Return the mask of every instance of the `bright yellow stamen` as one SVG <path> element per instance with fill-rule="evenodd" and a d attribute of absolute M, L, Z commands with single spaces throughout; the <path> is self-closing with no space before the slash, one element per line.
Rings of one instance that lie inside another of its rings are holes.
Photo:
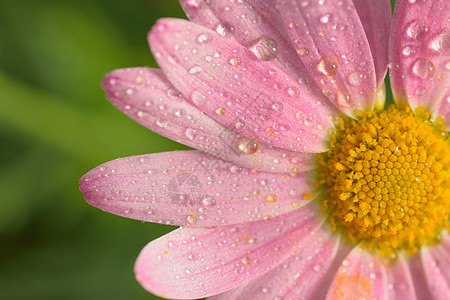
<path fill-rule="evenodd" d="M 439 123 L 432 123 L 424 110 L 418 109 L 415 114 L 409 108 L 399 110 L 392 106 L 380 113 L 373 112 L 361 113 L 360 119 L 339 120 L 339 131 L 333 135 L 330 143 L 331 151 L 320 155 L 320 168 L 321 181 L 325 183 L 326 198 L 323 203 L 323 210 L 329 212 L 329 219 L 334 229 L 341 229 L 353 244 L 360 243 L 384 256 L 391 256 L 401 249 L 413 254 L 423 244 L 432 244 L 436 242 L 441 231 L 448 228 L 450 212 L 450 149 L 445 128 Z"/>

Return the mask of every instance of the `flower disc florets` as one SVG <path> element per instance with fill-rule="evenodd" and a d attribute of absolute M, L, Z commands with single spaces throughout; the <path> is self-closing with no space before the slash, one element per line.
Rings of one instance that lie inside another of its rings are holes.
<path fill-rule="evenodd" d="M 384 256 L 392 256 L 399 250 L 405 250 L 410 253 L 415 252 L 421 245 L 434 243 L 443 229 L 447 229 L 450 211 L 450 148 L 445 130 L 439 123 L 431 123 L 428 113 L 420 109 L 414 113 L 408 108 L 400 110 L 392 106 L 380 113 L 373 112 L 361 113 L 359 120 L 350 119 L 340 121 L 339 129 L 332 137 L 330 144 L 331 150 L 320 157 L 321 168 L 320 173 L 321 183 L 325 188 L 326 197 L 323 203 L 323 210 L 329 213 L 329 219 L 334 229 L 341 229 L 353 244 L 361 243 L 365 247 L 370 248 Z"/>

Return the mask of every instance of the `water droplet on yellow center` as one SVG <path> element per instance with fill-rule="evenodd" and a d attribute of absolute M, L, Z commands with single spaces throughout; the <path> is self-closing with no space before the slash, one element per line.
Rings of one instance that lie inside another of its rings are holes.
<path fill-rule="evenodd" d="M 450 210 L 450 148 L 445 127 L 438 122 L 432 123 L 425 109 L 418 109 L 414 114 L 410 109 L 400 110 L 392 106 L 380 113 L 370 112 L 361 114 L 359 120 L 341 120 L 338 132 L 333 135 L 330 142 L 330 151 L 320 155 L 319 160 L 322 166 L 320 170 L 321 184 L 325 191 L 323 210 L 329 213 L 329 219 L 334 229 L 339 229 L 355 244 L 362 243 L 363 246 L 371 249 L 383 256 L 391 256 L 401 249 L 413 254 L 422 245 L 436 243 L 443 229 L 448 229 Z"/>

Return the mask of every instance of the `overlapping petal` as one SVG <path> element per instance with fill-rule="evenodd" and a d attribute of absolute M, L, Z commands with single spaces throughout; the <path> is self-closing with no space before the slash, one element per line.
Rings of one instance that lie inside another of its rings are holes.
<path fill-rule="evenodd" d="M 328 300 L 346 299 L 379 299 L 381 300 L 388 299 L 387 284 L 387 279 L 386 268 L 381 258 L 374 256 L 367 251 L 362 250 L 360 247 L 355 247 L 350 253 L 344 261 L 338 271 L 328 292 L 327 297 Z"/>
<path fill-rule="evenodd" d="M 287 173 L 303 171 L 314 168 L 314 155 L 284 150 L 271 147 L 240 135 L 217 123 L 187 101 L 167 80 L 161 70 L 146 68 L 130 68 L 117 70 L 106 75 L 102 84 L 106 92 L 107 98 L 117 107 L 132 119 L 147 128 L 166 137 L 222 159 L 226 161 L 230 161 L 244 167 L 257 169 L 262 171 Z"/>
<path fill-rule="evenodd" d="M 317 231 L 322 221 L 317 219 L 317 213 L 309 205 L 298 210 L 271 220 L 248 223 L 235 226 L 228 226 L 208 229 L 190 228 L 182 228 L 151 242 L 143 249 L 136 262 L 135 269 L 137 279 L 144 287 L 155 294 L 170 298 L 187 299 L 205 297 L 224 292 L 240 285 L 245 284 L 266 273 L 300 250 L 301 245 L 310 238 L 312 233 Z"/>
<path fill-rule="evenodd" d="M 376 73 L 377 86 L 383 83 L 387 71 L 388 63 L 388 50 L 390 29 L 391 17 L 391 6 L 389 0 L 353 0 L 353 2 L 357 11 L 361 21 L 370 46 Z"/>
<path fill-rule="evenodd" d="M 312 198 L 309 194 L 313 189 L 309 182 L 307 173 L 290 176 L 286 174 L 256 172 L 215 158 L 198 151 L 178 151 L 174 152 L 161 153 L 117 159 L 97 167 L 83 176 L 80 181 L 80 188 L 87 202 L 96 207 L 117 215 L 140 220 L 175 225 L 183 225 L 200 227 L 242 223 L 271 218 L 299 208 L 309 202 Z"/>
<path fill-rule="evenodd" d="M 302 245 L 298 248 L 297 253 L 289 258 L 276 268 L 246 285 L 244 285 L 210 299 L 215 300 L 240 300 L 255 299 L 262 300 L 283 299 L 287 300 L 310 299 L 323 299 L 326 293 L 326 289 L 322 288 L 329 284 L 328 280 L 333 272 L 330 270 L 334 263 L 339 244 L 339 236 L 334 236 L 329 227 L 324 226 L 314 234 L 306 239 Z"/>
<path fill-rule="evenodd" d="M 236 42 L 222 37 L 215 32 L 190 22 L 176 19 L 163 19 L 157 23 L 148 36 L 153 53 L 168 79 L 196 106 L 219 123 L 245 136 L 251 137 L 272 146 L 304 152 L 320 152 L 326 150 L 325 140 L 333 125 L 329 117 L 337 112 L 331 104 L 312 97 L 304 91 L 300 84 L 287 77 L 282 71 L 257 58 L 254 53 Z"/>
<path fill-rule="evenodd" d="M 399 256 L 397 260 L 393 263 L 388 265 L 387 270 L 387 282 L 388 298 L 386 299 L 393 300 L 402 300 L 404 299 L 413 300 L 417 299 L 413 282 L 409 268 L 403 256 Z"/>
<path fill-rule="evenodd" d="M 351 0 L 337 1 L 316 1 L 278 0 L 278 8 L 284 20 L 285 25 L 290 35 L 292 43 L 296 46 L 299 57 L 317 84 L 333 103 L 344 112 L 349 115 L 355 115 L 358 109 L 367 110 L 374 108 L 376 89 L 376 75 L 370 47 L 358 14 Z"/>
<path fill-rule="evenodd" d="M 432 299 L 431 293 L 430 293 L 426 278 L 424 274 L 423 266 L 420 253 L 416 253 L 408 258 L 407 262 L 413 282 L 415 290 L 416 298 L 419 299 Z"/>
<path fill-rule="evenodd" d="M 410 1 L 406 0 L 397 0 L 394 14 L 390 45 L 391 83 L 395 101 L 404 106 L 407 102 L 414 109 L 418 107 L 424 107 L 434 111 L 435 115 L 439 113 L 436 109 L 450 85 L 450 2 L 437 0 Z"/>
<path fill-rule="evenodd" d="M 450 299 L 450 237 L 447 236 L 441 244 L 428 248 L 424 248 L 421 253 L 424 273 L 433 299 L 440 300 Z"/>

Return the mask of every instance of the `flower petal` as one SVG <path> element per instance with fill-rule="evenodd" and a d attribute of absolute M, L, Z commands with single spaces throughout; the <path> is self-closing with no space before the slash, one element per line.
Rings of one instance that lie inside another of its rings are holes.
<path fill-rule="evenodd" d="M 110 101 L 132 119 L 147 128 L 166 137 L 215 156 L 224 160 L 232 162 L 244 167 L 257 169 L 262 171 L 287 173 L 292 172 L 298 172 L 314 168 L 315 154 L 301 153 L 274 148 L 242 136 L 223 126 L 206 116 L 202 112 L 187 101 L 168 81 L 160 70 L 147 68 L 131 68 L 116 70 L 106 75 L 102 84 Z"/>
<path fill-rule="evenodd" d="M 261 221 L 243 224 L 236 226 L 227 226 L 208 229 L 192 228 L 182 228 L 151 242 L 143 249 L 136 262 L 135 271 L 137 279 L 145 288 L 151 292 L 165 297 L 186 299 L 206 297 L 223 292 L 240 285 L 245 284 L 269 271 L 278 265 L 295 252 L 299 251 L 299 247 L 318 229 L 322 221 L 317 219 L 317 212 L 309 205 L 301 209 L 268 221 Z"/>
<path fill-rule="evenodd" d="M 327 290 L 323 288 L 327 284 L 326 280 L 330 273 L 330 269 L 333 265 L 339 244 L 339 238 L 334 235 L 328 227 L 322 226 L 320 230 L 314 235 L 309 238 L 298 249 L 297 253 L 289 258 L 276 268 L 246 285 L 241 286 L 217 296 L 212 297 L 211 300 L 240 300 L 255 299 L 262 300 L 283 299 L 287 300 L 310 299 L 323 299 Z"/>
<path fill-rule="evenodd" d="M 403 256 L 400 256 L 394 264 L 387 267 L 388 295 L 388 300 L 401 300 L 405 299 L 412 300 L 417 299 L 416 296 L 414 286 L 408 265 L 407 265 Z"/>
<path fill-rule="evenodd" d="M 168 79 L 195 105 L 219 123 L 241 134 L 272 146 L 303 152 L 319 152 L 326 151 L 325 140 L 332 125 L 330 118 L 335 113 L 335 109 L 331 104 L 312 97 L 297 83 L 285 76 L 283 72 L 257 58 L 254 53 L 234 41 L 227 39 L 204 27 L 180 19 L 163 19 L 158 22 L 149 34 L 149 39 L 152 51 Z"/>
<path fill-rule="evenodd" d="M 311 197 L 312 186 L 309 182 L 307 172 L 292 176 L 275 173 L 261 173 L 252 171 L 212 157 L 197 151 L 177 151 L 117 159 L 99 166 L 84 175 L 80 180 L 80 190 L 84 193 L 87 202 L 96 207 L 114 214 L 143 221 L 156 222 L 173 225 L 184 225 L 200 227 L 233 224 L 271 218 L 296 209 L 308 203 Z"/>
<path fill-rule="evenodd" d="M 386 75 L 388 64 L 388 50 L 390 29 L 391 17 L 391 5 L 389 0 L 353 0 L 354 4 L 359 16 L 366 34 L 374 61 L 377 82 L 377 86 L 383 83 Z"/>
<path fill-rule="evenodd" d="M 355 247 L 343 262 L 337 273 L 329 290 L 327 295 L 327 299 L 381 299 L 388 299 L 386 268 L 381 258 L 374 256 L 367 251 L 362 250 L 360 247 Z"/>
<path fill-rule="evenodd" d="M 439 108 L 437 111 L 437 115 L 443 119 L 443 121 L 447 128 L 447 132 L 449 130 L 450 126 L 450 90 L 449 88 L 441 101 L 440 100 Z"/>
<path fill-rule="evenodd" d="M 440 299 L 445 300 L 450 299 L 450 260 L 449 262 L 450 254 L 450 238 L 446 237 L 443 242 L 430 248 L 424 247 L 421 252 L 424 273 L 433 299 Z"/>
<path fill-rule="evenodd" d="M 423 107 L 433 110 L 444 95 L 450 83 L 450 2 L 437 0 L 419 1 L 398 0 L 395 7 L 390 45 L 391 79 L 391 84 L 394 95 L 395 101 L 401 105 L 409 104 L 412 108 Z"/>
<path fill-rule="evenodd" d="M 415 289 L 416 297 L 418 299 L 432 299 L 431 293 L 430 293 L 426 278 L 425 277 L 420 253 L 417 253 L 409 257 L 407 261 L 413 281 L 413 285 Z"/>
<path fill-rule="evenodd" d="M 297 46 L 298 55 L 317 84 L 333 103 L 344 112 L 349 115 L 355 115 L 358 109 L 366 110 L 374 108 L 376 89 L 376 78 L 374 65 L 369 44 L 357 12 L 351 0 L 336 1 L 316 1 L 278 0 L 280 12 L 288 29 L 293 44 Z"/>

